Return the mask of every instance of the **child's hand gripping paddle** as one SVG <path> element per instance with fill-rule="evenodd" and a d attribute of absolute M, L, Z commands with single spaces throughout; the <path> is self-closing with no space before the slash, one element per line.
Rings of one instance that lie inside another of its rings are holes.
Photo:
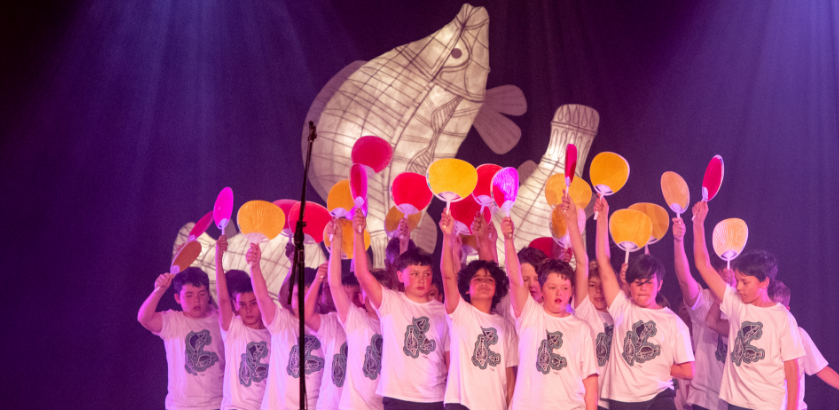
<path fill-rule="evenodd" d="M 662 174 L 661 181 L 661 188 L 664 198 L 670 209 L 676 213 L 678 218 L 681 218 L 681 214 L 685 213 L 689 204 L 690 196 L 688 186 L 683 178 L 678 174 L 672 171 L 668 171 Z"/>
<path fill-rule="evenodd" d="M 337 182 L 329 191 L 327 199 L 327 208 L 333 217 L 340 218 L 350 216 L 350 211 L 356 206 L 352 194 L 349 180 L 345 179 Z"/>
<path fill-rule="evenodd" d="M 213 212 L 211 211 L 204 216 L 197 222 L 189 233 L 187 241 L 192 241 L 196 239 L 207 230 L 213 221 Z"/>
<path fill-rule="evenodd" d="M 727 262 L 728 269 L 730 269 L 730 261 L 736 258 L 743 251 L 748 239 L 748 228 L 746 223 L 742 219 L 736 218 L 731 218 L 719 222 L 715 227 L 713 231 L 712 239 L 714 251 L 719 257 Z"/>
<path fill-rule="evenodd" d="M 590 174 L 591 184 L 600 197 L 612 195 L 620 190 L 627 182 L 630 171 L 628 162 L 621 156 L 615 153 L 609 152 L 602 152 L 593 158 L 590 168 Z M 595 211 L 594 219 L 598 219 L 598 213 Z"/>
<path fill-rule="evenodd" d="M 385 230 L 388 237 L 396 237 L 399 233 L 399 227 L 403 220 L 405 221 L 407 230 L 406 234 L 409 235 L 418 225 L 422 218 L 423 214 L 419 212 L 409 215 L 404 214 L 396 205 L 390 209 L 385 218 Z M 423 187 L 427 187 L 423 180 Z M 430 191 L 429 193 L 429 199 L 430 197 Z"/>
<path fill-rule="evenodd" d="M 307 202 L 304 214 L 304 219 L 305 225 L 303 229 L 304 235 L 304 244 L 316 244 L 322 242 L 324 229 L 331 219 L 331 215 L 327 209 L 321 205 L 313 202 Z M 300 206 L 299 202 L 291 208 L 287 219 L 292 235 L 296 232 L 297 221 L 299 220 Z"/>
<path fill-rule="evenodd" d="M 270 202 L 258 200 L 254 200 L 245 203 L 239 209 L 237 216 L 237 220 L 240 232 L 244 234 L 249 239 L 250 243 L 260 243 L 268 241 L 279 235 L 285 225 L 286 218 L 282 210 L 277 206 Z"/>
<path fill-rule="evenodd" d="M 199 242 L 194 240 L 191 240 L 182 247 L 174 258 L 170 268 L 170 273 L 176 274 L 186 269 L 197 259 L 201 252 L 202 248 Z"/>
<path fill-rule="evenodd" d="M 571 246 L 570 233 L 567 224 L 559 206 L 553 208 L 551 216 L 550 230 L 554 241 L 564 249 L 569 249 Z M 577 207 L 578 219 L 577 219 L 580 232 L 584 232 L 585 228 L 586 216 L 584 208 Z M 551 253 L 546 254 L 551 256 Z"/>
<path fill-rule="evenodd" d="M 224 229 L 228 224 L 232 215 L 233 201 L 233 193 L 231 188 L 225 187 L 219 194 L 215 203 L 213 211 L 213 218 L 217 227 L 224 233 Z"/>
<path fill-rule="evenodd" d="M 613 213 L 609 223 L 609 227 L 612 238 L 619 248 L 626 251 L 625 263 L 628 263 L 629 253 L 644 248 L 652 235 L 652 223 L 649 217 L 644 213 L 636 210 L 626 209 L 622 209 Z"/>
<path fill-rule="evenodd" d="M 637 203 L 630 206 L 629 209 L 642 212 L 650 218 L 652 225 L 652 232 L 646 247 L 659 241 L 668 232 L 670 220 L 667 211 L 662 207 L 656 204 L 650 203 Z"/>
<path fill-rule="evenodd" d="M 478 181 L 475 190 L 472 192 L 472 196 L 481 207 L 481 212 L 483 212 L 483 208 L 493 206 L 492 193 L 492 179 L 498 171 L 502 170 L 502 167 L 494 164 L 483 164 L 477 167 L 476 171 L 478 175 Z"/>
<path fill-rule="evenodd" d="M 492 185 L 491 195 L 494 202 L 499 209 L 504 211 L 508 218 L 510 215 L 510 209 L 514 206 L 517 196 L 519 188 L 519 179 L 517 169 L 509 167 L 500 170 L 493 176 L 491 185 Z"/>
<path fill-rule="evenodd" d="M 364 216 L 366 217 L 368 212 L 367 195 L 368 187 L 368 178 L 367 169 L 362 164 L 353 164 L 350 171 L 350 189 L 354 204 L 353 210 L 361 210 Z"/>
<path fill-rule="evenodd" d="M 459 201 L 468 196 L 473 192 L 477 184 L 478 176 L 474 167 L 467 162 L 461 160 L 450 158 L 436 160 L 429 167 L 427 171 L 426 177 L 429 188 L 436 197 L 446 202 L 448 213 L 451 203 Z"/>
<path fill-rule="evenodd" d="M 391 196 L 397 209 L 407 216 L 418 214 L 429 205 L 433 195 L 424 176 L 411 172 L 403 172 L 394 178 L 391 188 Z"/>
<path fill-rule="evenodd" d="M 572 144 L 568 144 L 566 148 L 565 167 L 565 190 L 566 194 L 570 194 L 570 187 L 574 178 L 576 170 L 577 162 L 577 150 L 576 146 Z"/>

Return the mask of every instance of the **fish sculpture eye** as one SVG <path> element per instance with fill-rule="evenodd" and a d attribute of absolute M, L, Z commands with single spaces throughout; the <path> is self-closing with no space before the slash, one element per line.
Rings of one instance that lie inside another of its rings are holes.
<path fill-rule="evenodd" d="M 462 55 L 462 51 L 458 48 L 454 48 L 451 53 L 451 56 L 456 59 L 461 57 Z"/>

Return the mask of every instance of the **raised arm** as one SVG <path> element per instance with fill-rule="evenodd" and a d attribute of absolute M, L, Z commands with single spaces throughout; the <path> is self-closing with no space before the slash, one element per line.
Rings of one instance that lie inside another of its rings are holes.
<path fill-rule="evenodd" d="M 407 216 L 400 221 L 397 229 L 397 233 L 399 240 L 399 253 L 400 255 L 408 250 L 410 241 L 410 233 L 408 229 Z"/>
<path fill-rule="evenodd" d="M 441 261 L 441 268 L 445 298 L 445 305 L 446 311 L 450 314 L 454 312 L 461 298 L 458 290 L 457 279 L 457 273 L 454 266 L 454 258 L 452 246 L 456 229 L 454 219 L 444 210 L 441 216 L 439 224 L 443 237 Z"/>
<path fill-rule="evenodd" d="M 145 328 L 154 333 L 158 333 L 162 331 L 162 316 L 156 309 L 161 298 L 170 285 L 175 275 L 170 273 L 163 273 L 156 280 L 154 289 L 140 307 L 137 318 L 139 323 Z"/>
<path fill-rule="evenodd" d="M 327 226 L 327 234 L 332 236 L 331 245 L 331 250 L 329 259 L 328 282 L 339 319 L 343 323 L 345 323 L 351 302 L 343 288 L 342 277 L 341 255 L 343 242 L 343 234 L 341 226 L 335 219 Z"/>
<path fill-rule="evenodd" d="M 257 302 L 259 308 L 262 316 L 263 323 L 267 326 L 274 322 L 275 308 L 274 302 L 271 298 L 267 289 L 267 285 L 262 273 L 260 265 L 261 259 L 261 250 L 258 244 L 251 243 L 250 248 L 246 255 L 246 260 L 250 269 L 252 285 Z M 285 280 L 287 282 L 291 279 L 291 268 Z M 287 283 L 283 284 L 287 287 Z"/>
<path fill-rule="evenodd" d="M 588 287 L 589 263 L 579 227 L 579 218 L 577 208 L 574 202 L 565 194 L 560 205 L 560 210 L 564 218 L 569 231 L 571 245 L 576 263 L 575 272 L 575 287 L 574 308 L 577 308 L 580 304 L 588 295 Z"/>
<path fill-rule="evenodd" d="M 608 306 L 610 306 L 618 294 L 622 290 L 611 264 L 609 245 L 609 222 L 608 213 L 609 209 L 608 202 L 601 197 L 596 200 L 594 208 L 595 212 L 601 216 L 596 223 L 596 256 L 604 293 Z"/>
<path fill-rule="evenodd" d="M 515 247 L 514 238 L 515 227 L 510 217 L 506 217 L 502 220 L 501 227 L 505 242 L 505 262 L 508 275 L 510 279 L 511 289 L 510 288 L 512 303 L 515 317 L 520 317 L 529 296 L 529 291 L 524 282 L 521 270 L 519 259 Z"/>
<path fill-rule="evenodd" d="M 492 256 L 494 262 L 498 263 L 499 260 L 497 247 L 498 235 L 495 225 L 491 220 L 488 224 L 487 235 L 490 249 Z"/>
<path fill-rule="evenodd" d="M 377 310 L 381 305 L 383 292 L 382 286 L 371 273 L 368 268 L 367 254 L 364 245 L 364 237 L 363 233 L 366 228 L 366 219 L 362 212 L 355 212 L 353 220 L 354 243 L 353 247 L 355 274 L 362 288 L 370 299 L 373 305 Z"/>
<path fill-rule="evenodd" d="M 491 248 L 495 244 L 490 242 L 489 235 L 489 226 L 491 222 L 487 224 L 481 212 L 476 213 L 476 214 L 471 227 L 472 231 L 476 238 L 478 249 L 477 249 L 480 260 L 497 261 L 495 258 Z"/>
<path fill-rule="evenodd" d="M 316 312 L 317 300 L 328 271 L 328 263 L 322 263 L 319 267 L 314 280 L 310 286 L 304 300 L 305 324 L 315 331 L 318 331 L 321 323 L 321 315 Z"/>
<path fill-rule="evenodd" d="M 706 201 L 700 201 L 694 205 L 693 209 L 694 245 L 694 261 L 697 268 L 709 288 L 720 301 L 723 300 L 726 288 L 726 284 L 711 265 L 706 243 L 704 223 L 708 213 L 708 207 Z"/>
<path fill-rule="evenodd" d="M 686 232 L 686 226 L 681 218 L 672 218 L 673 225 L 674 251 L 674 258 L 675 270 L 677 278 L 686 306 L 690 307 L 694 306 L 701 290 L 700 286 L 690 273 L 689 263 L 686 254 L 684 246 L 684 239 Z"/>
<path fill-rule="evenodd" d="M 220 325 L 223 330 L 227 331 L 234 314 L 227 285 L 225 273 L 222 262 L 224 253 L 226 252 L 228 245 L 225 235 L 221 235 L 216 244 L 215 264 L 216 266 L 216 281 L 217 299 L 220 313 L 219 318 Z"/>

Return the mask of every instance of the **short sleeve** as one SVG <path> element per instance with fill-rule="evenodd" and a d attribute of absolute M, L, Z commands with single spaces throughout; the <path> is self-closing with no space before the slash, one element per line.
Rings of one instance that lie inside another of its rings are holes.
<path fill-rule="evenodd" d="M 612 303 L 607 308 L 609 314 L 613 317 L 616 322 L 625 315 L 625 312 L 629 307 L 631 303 L 623 291 L 617 292 L 617 294 Z"/>
<path fill-rule="evenodd" d="M 691 321 L 699 323 L 704 323 L 706 317 L 711 305 L 713 302 L 713 298 L 710 294 L 709 290 L 702 289 L 698 294 L 693 306 L 686 306 Z"/>
<path fill-rule="evenodd" d="M 506 334 L 506 347 L 505 345 L 506 355 L 505 360 L 507 367 L 513 367 L 518 366 L 519 362 L 518 341 L 518 336 L 516 332 L 514 327 L 510 323 L 505 320 Z"/>
<path fill-rule="evenodd" d="M 177 330 L 179 323 L 178 319 L 179 312 L 172 310 L 169 310 L 160 312 L 162 321 L 162 325 L 160 333 L 153 333 L 161 337 L 164 341 L 172 338 L 178 334 Z"/>
<path fill-rule="evenodd" d="M 332 340 L 336 337 L 337 327 L 337 320 L 336 318 L 337 314 L 330 313 L 328 314 L 322 314 L 319 329 L 315 332 L 315 336 L 321 341 L 327 341 Z"/>
<path fill-rule="evenodd" d="M 338 320 L 344 329 L 345 333 L 349 333 L 353 331 L 358 328 L 359 322 L 359 315 L 362 314 L 361 309 L 351 303 L 349 307 L 347 312 L 345 321 L 341 322 L 339 317 Z"/>
<path fill-rule="evenodd" d="M 219 327 L 222 338 L 222 340 L 226 342 L 231 335 L 234 337 L 240 330 L 242 325 L 243 325 L 241 317 L 238 315 L 234 315 L 229 324 L 227 332 L 222 327 L 219 323 Z"/>
<path fill-rule="evenodd" d="M 455 309 L 451 314 L 447 314 L 453 324 L 457 325 L 469 320 L 468 315 L 468 310 L 471 306 L 466 301 L 461 298 L 458 303 Z"/>
<path fill-rule="evenodd" d="M 807 332 L 800 328 L 799 327 L 800 334 L 805 352 L 805 356 L 802 358 L 801 362 L 804 372 L 808 375 L 812 376 L 828 366 L 828 362 L 827 361 L 820 352 L 812 340 Z"/>
<path fill-rule="evenodd" d="M 450 346 L 449 327 L 447 323 L 443 328 L 443 336 L 442 334 L 444 348 L 444 352 L 450 352 Z M 463 302 L 458 304 L 460 305 L 467 302 Z"/>
<path fill-rule="evenodd" d="M 781 357 L 783 361 L 793 360 L 804 356 L 805 353 L 801 338 L 801 334 L 798 328 L 797 323 L 792 314 L 787 311 L 785 324 L 782 327 L 780 338 Z"/>
<path fill-rule="evenodd" d="M 690 334 L 686 324 L 674 314 L 674 337 L 672 338 L 673 342 L 673 363 L 680 364 L 688 362 L 694 362 L 695 358 L 693 353 Z"/>
<path fill-rule="evenodd" d="M 741 300 L 737 293 L 736 289 L 726 284 L 726 289 L 720 308 L 721 312 L 729 316 L 732 316 L 733 311 L 743 304 Z"/>
<path fill-rule="evenodd" d="M 537 309 L 540 307 L 528 292 L 526 301 L 521 313 L 519 317 L 515 318 L 517 330 L 522 328 L 531 326 L 535 323 L 535 319 L 538 313 Z"/>
<path fill-rule="evenodd" d="M 594 348 L 594 343 L 591 337 L 590 327 L 586 324 L 582 328 L 581 336 L 582 342 L 580 360 L 580 374 L 584 379 L 595 374 L 599 374 L 599 370 L 596 356 Z"/>
<path fill-rule="evenodd" d="M 274 301 L 274 307 L 275 311 L 274 318 L 273 322 L 269 324 L 264 323 L 271 334 L 276 334 L 280 332 L 284 329 L 290 326 L 291 318 L 291 314 L 288 310 L 283 308 L 278 304 Z M 263 315 L 263 323 L 265 317 Z"/>
<path fill-rule="evenodd" d="M 400 296 L 395 291 L 382 287 L 382 298 L 380 306 L 377 308 L 373 306 L 380 318 L 391 314 L 393 307 L 394 302 L 395 304 L 395 298 L 398 298 Z"/>

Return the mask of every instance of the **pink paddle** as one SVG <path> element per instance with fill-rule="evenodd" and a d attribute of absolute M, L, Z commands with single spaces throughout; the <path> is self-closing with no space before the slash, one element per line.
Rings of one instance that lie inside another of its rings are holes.
<path fill-rule="evenodd" d="M 391 195 L 395 205 L 405 216 L 416 214 L 426 208 L 431 202 L 433 195 L 428 186 L 425 176 L 411 172 L 403 172 L 394 178 L 391 188 Z"/>
<path fill-rule="evenodd" d="M 211 224 L 213 220 L 213 212 L 211 211 L 204 216 L 196 222 L 189 234 L 187 241 L 192 241 L 202 234 L 208 229 Z"/>
<path fill-rule="evenodd" d="M 519 187 L 518 171 L 514 168 L 508 167 L 498 171 L 492 179 L 492 198 L 497 207 L 504 211 L 509 218 L 509 213 L 515 202 Z"/>
<path fill-rule="evenodd" d="M 565 168 L 565 179 L 566 187 L 565 191 L 567 196 L 569 192 L 569 189 L 574 177 L 577 164 L 577 150 L 576 146 L 572 144 L 568 144 L 566 149 Z"/>
<path fill-rule="evenodd" d="M 483 207 L 470 196 L 460 201 L 451 203 L 450 210 L 451 215 L 455 221 L 456 227 L 459 233 L 468 234 L 473 234 L 471 227 L 477 213 L 482 211 L 485 221 L 487 222 L 491 221 L 491 211 L 487 208 Z"/>
<path fill-rule="evenodd" d="M 326 225 L 331 221 L 332 217 L 327 208 L 319 204 L 312 202 L 307 202 L 304 215 L 306 225 L 303 230 L 305 239 L 304 242 L 308 244 L 316 244 L 323 241 L 323 235 Z M 292 206 L 287 218 L 289 228 L 293 235 L 295 231 L 300 211 L 300 206 L 299 202 Z"/>
<path fill-rule="evenodd" d="M 542 237 L 532 240 L 528 246 L 528 247 L 538 249 L 542 251 L 547 256 L 550 258 L 553 253 L 553 249 L 554 239 L 550 237 Z"/>
<path fill-rule="evenodd" d="M 232 215 L 233 203 L 233 193 L 231 187 L 224 187 L 219 194 L 215 203 L 213 211 L 213 218 L 217 227 L 223 231 L 228 224 Z"/>
<path fill-rule="evenodd" d="M 484 164 L 477 167 L 476 170 L 478 174 L 478 182 L 476 187 L 472 194 L 473 197 L 482 208 L 493 205 L 492 194 L 492 179 L 498 171 L 502 170 L 502 167 L 494 164 Z"/>
<path fill-rule="evenodd" d="M 367 198 L 368 188 L 368 178 L 367 169 L 361 164 L 356 163 L 351 166 L 350 173 L 350 189 L 355 205 L 354 209 L 361 209 L 364 215 L 367 216 L 368 210 Z"/>
<path fill-rule="evenodd" d="M 380 173 L 390 162 L 393 155 L 393 150 L 390 144 L 384 139 L 374 136 L 365 136 L 358 139 L 354 144 L 351 153 L 351 159 L 354 164 L 360 164 L 369 168 L 374 173 Z"/>
<path fill-rule="evenodd" d="M 707 202 L 714 198 L 717 194 L 720 188 L 724 175 L 724 165 L 722 157 L 719 155 L 715 155 L 709 163 L 706 169 L 702 185 L 702 199 Z"/>
<path fill-rule="evenodd" d="M 286 217 L 286 225 L 281 232 L 281 235 L 288 237 L 292 237 L 292 232 L 288 222 L 290 217 L 290 213 L 291 209 L 294 205 L 299 203 L 299 201 L 286 199 L 282 199 L 272 202 L 281 209 Z"/>

